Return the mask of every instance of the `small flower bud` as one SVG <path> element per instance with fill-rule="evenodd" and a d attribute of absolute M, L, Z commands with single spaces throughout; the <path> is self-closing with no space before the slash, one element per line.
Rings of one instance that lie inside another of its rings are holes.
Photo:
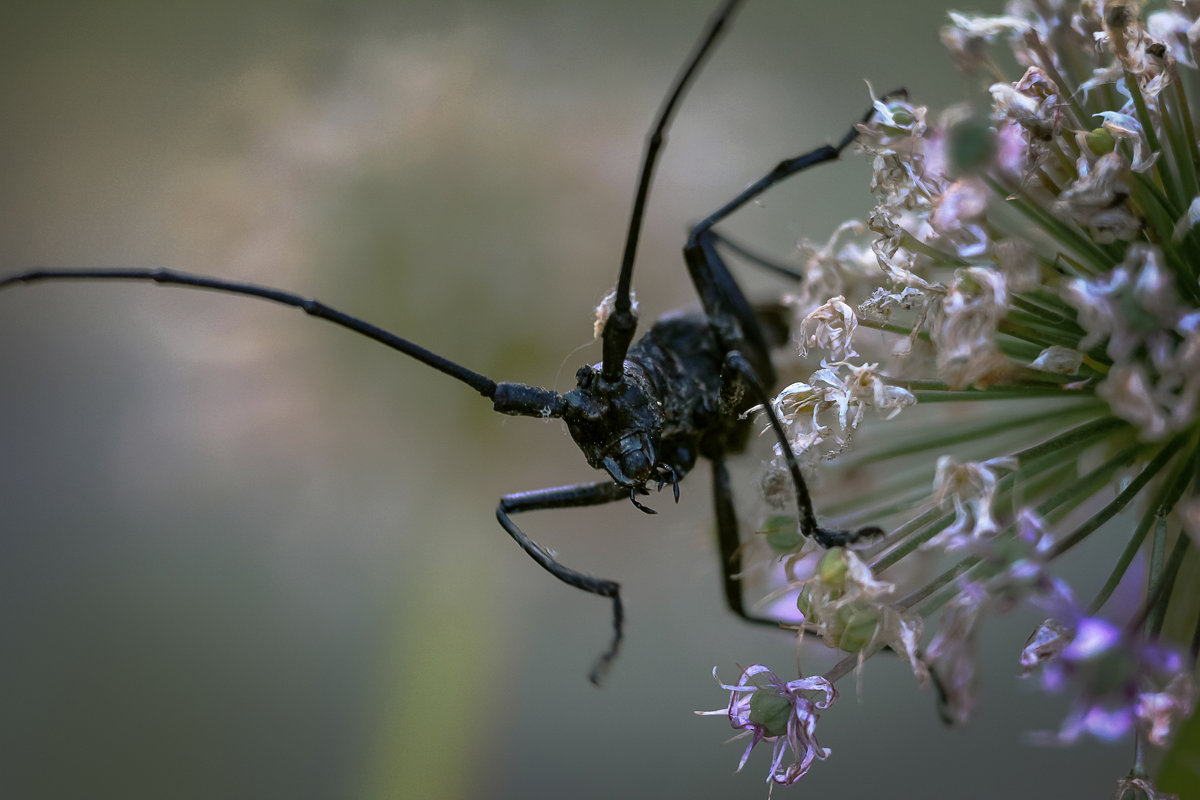
<path fill-rule="evenodd" d="M 1115 139 L 1111 131 L 1106 128 L 1102 127 L 1089 131 L 1085 136 L 1085 142 L 1089 150 L 1096 155 L 1104 155 L 1112 152 L 1115 148 Z"/>

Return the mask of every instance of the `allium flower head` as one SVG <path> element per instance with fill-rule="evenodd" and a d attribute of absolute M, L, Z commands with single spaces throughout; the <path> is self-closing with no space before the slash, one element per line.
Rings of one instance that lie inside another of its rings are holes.
<path fill-rule="evenodd" d="M 942 37 L 959 68 L 980 81 L 977 102 L 936 112 L 907 97 L 870 97 L 875 114 L 859 128 L 858 146 L 870 162 L 875 205 L 862 223 L 846 223 L 826 245 L 800 248 L 810 264 L 819 253 L 819 281 L 791 295 L 803 372 L 773 401 L 799 462 L 813 471 L 817 512 L 838 529 L 878 526 L 891 533 L 838 559 L 848 580 L 829 570 L 789 578 L 808 628 L 855 659 L 886 646 L 931 672 L 945 719 L 968 723 L 976 702 L 976 639 L 987 617 L 1021 608 L 1048 619 L 1024 642 L 1014 642 L 1011 667 L 1036 674 L 1044 690 L 1072 697 L 1067 717 L 1051 740 L 1065 744 L 1085 735 L 1163 746 L 1194 708 L 1196 655 L 1200 647 L 1200 585 L 1188 577 L 1200 539 L 1200 108 L 1200 2 L 1177 2 L 1144 16 L 1133 3 L 1011 0 L 1003 17 L 952 14 Z M 1058 562 L 1093 535 L 1114 539 L 1121 553 L 1084 592 L 1059 578 Z M 1133 610 L 1113 610 L 1116 588 L 1143 585 Z M 800 542 L 795 553 L 769 555 L 791 565 L 816 545 Z M 1126 789 L 1153 787 L 1138 771 Z M 1009 76 L 1000 65 L 1015 60 L 1021 67 Z M 909 566 L 919 552 L 925 574 Z M 922 625 L 933 632 L 922 652 Z"/>

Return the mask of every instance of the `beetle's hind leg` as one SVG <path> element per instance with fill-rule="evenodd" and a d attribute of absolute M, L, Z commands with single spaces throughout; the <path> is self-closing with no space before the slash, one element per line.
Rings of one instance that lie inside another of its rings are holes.
<path fill-rule="evenodd" d="M 593 506 L 629 498 L 629 490 L 612 481 L 604 481 L 595 483 L 566 486 L 511 494 L 502 497 L 496 510 L 497 520 L 524 551 L 535 561 L 559 580 L 571 586 L 612 600 L 613 635 L 608 648 L 596 659 L 588 679 L 597 686 L 616 657 L 623 638 L 623 607 L 617 582 L 584 574 L 563 565 L 547 550 L 532 540 L 511 519 L 509 515 L 533 510 Z"/>

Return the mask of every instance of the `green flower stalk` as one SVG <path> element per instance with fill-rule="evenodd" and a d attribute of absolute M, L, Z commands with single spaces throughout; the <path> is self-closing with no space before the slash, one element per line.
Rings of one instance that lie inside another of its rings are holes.
<path fill-rule="evenodd" d="M 1160 795 L 1142 766 L 1143 746 L 1168 746 L 1180 721 L 1194 712 L 1200 629 L 1200 153 L 1192 107 L 1200 100 L 1200 2 L 1189 0 L 1146 15 L 1130 3 L 1014 0 L 1003 17 L 952 15 L 942 37 L 962 71 L 985 78 L 987 99 L 935 113 L 902 97 L 875 98 L 873 119 L 861 126 L 858 147 L 871 159 L 876 207 L 866 222 L 845 223 L 826 244 L 801 243 L 806 282 L 789 298 L 800 355 L 820 356 L 820 367 L 784 389 L 773 402 L 799 459 L 832 497 L 834 484 L 853 487 L 854 498 L 822 510 L 839 527 L 879 525 L 889 532 L 882 542 L 821 556 L 774 517 L 760 540 L 760 572 L 786 575 L 770 596 L 784 617 L 850 655 L 823 677 L 832 682 L 884 647 L 908 659 L 918 680 L 932 679 L 945 720 L 965 724 L 975 708 L 975 638 L 983 619 L 1019 606 L 1035 608 L 1047 618 L 1012 659 L 1046 689 L 1073 697 L 1067 719 L 1043 740 L 1067 744 L 1083 736 L 1137 742 L 1135 767 L 1117 789 Z M 1058 560 L 1092 535 L 1125 541 L 1121 556 L 1084 596 L 1055 575 Z M 789 492 L 779 452 L 764 481 L 769 501 L 783 507 Z M 1137 608 L 1123 607 L 1113 590 L 1121 584 L 1145 584 Z M 919 551 L 940 565 L 920 578 L 909 557 Z M 1024 74 L 1005 80 L 1001 42 Z"/>

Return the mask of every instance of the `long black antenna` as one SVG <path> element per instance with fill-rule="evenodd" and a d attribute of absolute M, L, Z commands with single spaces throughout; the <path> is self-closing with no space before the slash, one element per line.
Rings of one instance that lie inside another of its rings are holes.
<path fill-rule="evenodd" d="M 493 398 L 497 390 L 497 382 L 372 324 L 332 308 L 318 301 L 285 291 L 240 281 L 219 279 L 167 269 L 129 269 L 125 268 L 57 269 L 33 269 L 0 279 L 0 290 L 12 285 L 54 281 L 107 280 L 146 282 L 255 297 L 299 309 L 310 315 L 350 330 L 407 355 L 468 385 L 487 398 Z"/>
<path fill-rule="evenodd" d="M 688 61 L 677 75 L 667 96 L 660 108 L 647 140 L 639 175 L 638 184 L 630 219 L 615 296 L 613 312 L 606 322 L 603 335 L 603 362 L 601 376 L 606 383 L 614 384 L 622 378 L 625 356 L 636 329 L 636 318 L 633 313 L 630 296 L 633 268 L 647 200 L 659 152 L 666 139 L 666 134 L 677 106 L 689 88 L 699 69 L 742 0 L 727 0 L 714 13 Z"/>

